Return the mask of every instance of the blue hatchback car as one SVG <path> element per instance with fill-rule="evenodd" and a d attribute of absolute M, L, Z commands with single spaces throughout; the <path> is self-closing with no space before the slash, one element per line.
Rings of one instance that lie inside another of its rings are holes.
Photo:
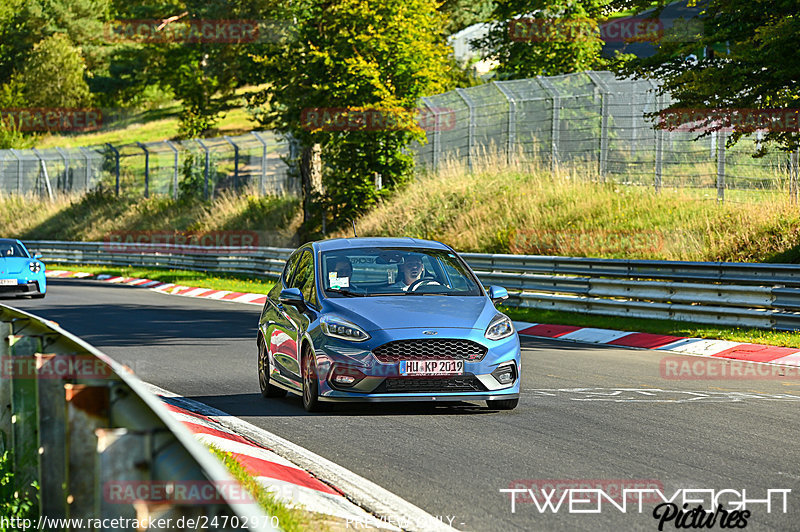
<path fill-rule="evenodd" d="M 35 298 L 43 298 L 46 294 L 45 264 L 38 260 L 40 256 L 31 256 L 27 249 L 21 241 L 14 239 L 0 239 L 0 297 L 7 296 L 29 296 Z"/>
<path fill-rule="evenodd" d="M 437 242 L 407 238 L 355 238 L 320 241 L 303 245 L 289 257 L 278 284 L 270 291 L 260 318 L 257 338 L 259 386 L 264 397 L 281 397 L 288 391 L 301 394 L 306 411 L 317 411 L 324 402 L 375 401 L 486 401 L 489 408 L 508 410 L 517 407 L 520 389 L 520 341 L 509 317 L 497 311 L 494 304 L 508 297 L 505 289 L 493 286 L 485 290 L 467 264 L 452 248 Z"/>

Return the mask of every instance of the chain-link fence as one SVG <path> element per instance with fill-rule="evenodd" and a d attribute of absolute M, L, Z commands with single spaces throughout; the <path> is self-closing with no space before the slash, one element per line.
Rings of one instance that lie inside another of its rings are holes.
<path fill-rule="evenodd" d="M 744 138 L 732 148 L 725 148 L 726 132 L 720 131 L 697 139 L 699 132 L 682 129 L 672 131 L 654 127 L 657 118 L 649 117 L 669 105 L 669 98 L 656 95 L 657 84 L 647 80 L 618 80 L 612 72 L 587 72 L 569 75 L 494 82 L 424 98 L 419 105 L 426 117 L 427 143 L 413 146 L 419 165 L 435 171 L 446 160 L 456 160 L 471 168 L 485 155 L 506 157 L 509 163 L 519 160 L 536 161 L 552 168 L 568 168 L 584 178 L 634 185 L 661 187 L 687 187 L 700 190 L 702 196 L 733 199 L 745 201 L 771 193 L 789 193 L 796 201 L 798 188 L 798 153 L 789 154 L 773 149 L 761 158 L 752 157 L 762 146 L 758 132 Z M 184 191 L 210 198 L 224 191 L 254 190 L 264 194 L 299 193 L 299 180 L 291 173 L 287 162 L 295 157 L 294 144 L 269 132 L 254 132 L 246 135 L 216 138 L 39 150 L 0 150 L 0 192 L 47 195 L 84 192 L 100 186 L 125 194 L 178 196 Z"/>
<path fill-rule="evenodd" d="M 175 197 L 184 192 L 211 198 L 225 191 L 254 190 L 263 194 L 298 194 L 298 184 L 289 170 L 288 162 L 293 156 L 292 144 L 269 132 L 254 132 L 246 135 L 179 141 L 168 141 L 115 145 L 108 144 L 88 147 L 21 150 L 0 150 L 0 191 L 19 194 L 34 194 L 46 197 L 61 194 L 82 193 L 101 187 L 123 194 L 144 196 L 167 195 Z"/>
<path fill-rule="evenodd" d="M 658 118 L 648 118 L 648 114 L 660 111 L 670 103 L 669 98 L 656 95 L 657 83 L 643 80 L 618 80 L 612 72 L 586 72 L 577 74 L 498 82 L 453 91 L 422 99 L 422 111 L 433 117 L 427 130 L 427 144 L 416 147 L 418 164 L 434 170 L 447 160 L 458 160 L 472 168 L 479 159 L 488 154 L 506 156 L 509 162 L 520 159 L 536 161 L 553 168 L 563 166 L 579 169 L 578 175 L 622 184 L 707 189 L 708 195 L 724 199 L 726 189 L 742 200 L 753 194 L 788 192 L 797 199 L 797 155 L 773 150 L 763 157 L 753 159 L 753 155 L 761 146 L 758 132 L 744 138 L 731 148 L 725 148 L 726 132 L 716 132 L 698 139 L 699 132 L 679 129 L 671 131 L 653 127 Z"/>

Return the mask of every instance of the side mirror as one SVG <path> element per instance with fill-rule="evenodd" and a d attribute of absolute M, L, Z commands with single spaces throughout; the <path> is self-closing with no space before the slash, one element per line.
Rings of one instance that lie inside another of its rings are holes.
<path fill-rule="evenodd" d="M 280 291 L 279 300 L 281 304 L 293 306 L 302 309 L 306 307 L 305 303 L 304 298 L 301 292 L 298 288 L 286 288 Z"/>
<path fill-rule="evenodd" d="M 42 254 L 38 253 L 36 254 L 33 255 L 34 260 L 38 260 L 42 258 L 43 256 Z"/>
<path fill-rule="evenodd" d="M 493 285 L 488 287 L 488 294 L 493 303 L 497 303 L 506 299 L 509 297 L 506 289 L 502 287 Z"/>

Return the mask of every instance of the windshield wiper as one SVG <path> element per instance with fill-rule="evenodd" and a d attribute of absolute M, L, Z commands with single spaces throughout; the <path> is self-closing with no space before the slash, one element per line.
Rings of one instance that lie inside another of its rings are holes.
<path fill-rule="evenodd" d="M 330 288 L 326 290 L 330 292 L 336 292 L 334 293 L 340 294 L 346 297 L 362 297 L 366 294 L 357 293 L 349 290 L 336 288 Z"/>

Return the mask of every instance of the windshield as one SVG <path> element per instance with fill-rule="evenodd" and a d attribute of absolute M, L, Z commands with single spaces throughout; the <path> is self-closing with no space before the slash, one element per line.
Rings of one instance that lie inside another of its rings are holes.
<path fill-rule="evenodd" d="M 5 258 L 12 257 L 16 257 L 29 258 L 28 254 L 25 251 L 22 246 L 15 242 L 0 242 L 0 256 Z"/>
<path fill-rule="evenodd" d="M 321 256 L 322 284 L 327 296 L 334 297 L 404 295 L 443 295 L 478 296 L 482 294 L 477 282 L 457 255 L 450 250 L 371 247 L 323 252 Z"/>

